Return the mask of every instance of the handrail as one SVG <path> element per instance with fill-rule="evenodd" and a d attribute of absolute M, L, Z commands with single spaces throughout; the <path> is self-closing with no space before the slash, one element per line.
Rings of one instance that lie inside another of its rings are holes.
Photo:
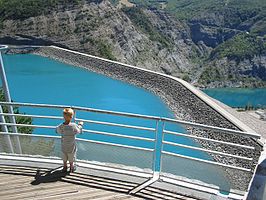
<path fill-rule="evenodd" d="M 229 142 L 212 139 L 191 134 L 180 133 L 175 131 L 166 130 L 167 125 L 173 123 L 177 125 L 181 125 L 185 127 L 198 128 L 203 130 L 207 130 L 221 132 L 227 134 L 232 134 L 257 139 L 261 137 L 257 134 L 256 134 L 207 125 L 162 117 L 135 114 L 96 109 L 76 106 L 40 104 L 24 103 L 10 102 L 12 103 L 0 102 L 0 105 L 5 106 L 7 105 L 55 109 L 62 109 L 69 107 L 77 111 L 81 111 L 106 114 L 115 116 L 119 116 L 142 119 L 145 120 L 155 120 L 143 125 L 131 125 L 124 122 L 123 123 L 100 121 L 102 120 L 85 119 L 74 117 L 75 121 L 82 121 L 89 124 L 104 125 L 95 127 L 97 130 L 93 130 L 93 126 L 88 129 L 82 129 L 83 133 L 89 133 L 101 135 L 103 137 L 94 137 L 95 135 L 91 138 L 100 138 L 98 139 L 91 139 L 75 138 L 79 142 L 86 142 L 95 144 L 112 146 L 151 152 L 149 155 L 152 160 L 148 165 L 152 164 L 151 168 L 154 174 L 158 173 L 158 177 L 154 177 L 150 180 L 155 180 L 159 179 L 161 173 L 168 173 L 161 171 L 164 162 L 163 155 L 173 156 L 186 159 L 195 162 L 208 164 L 216 166 L 248 172 L 252 172 L 253 168 L 247 168 L 253 161 L 253 152 L 248 156 L 241 156 L 226 150 L 212 150 L 202 146 L 189 145 L 168 141 L 165 137 L 166 134 L 170 134 L 181 137 L 185 137 L 197 140 L 226 145 L 239 148 L 243 148 L 254 151 L 255 149 L 255 144 L 244 145 L 239 143 Z M 21 114 L 1 113 L 0 111 L 0 116 L 5 117 L 3 116 L 27 117 L 45 119 L 60 120 L 64 117 L 55 116 L 28 114 Z M 198 158 L 195 156 L 190 156 L 179 154 L 175 147 L 179 147 L 202 152 L 209 154 L 209 158 Z M 24 124 L 0 122 L 0 126 L 10 126 L 52 129 L 56 128 L 55 124 L 50 125 Z M 8 137 L 17 136 L 60 139 L 60 136 L 30 134 L 14 133 L 9 133 L 6 131 L 0 133 Z M 222 159 L 223 160 L 210 159 L 214 154 L 226 159 L 235 157 L 237 162 L 230 164 Z M 114 132 L 104 130 L 110 126 L 112 127 L 127 128 L 125 129 L 114 129 Z M 170 145 L 174 150 L 169 151 L 165 145 Z M 132 141 L 132 140 L 143 141 L 139 144 Z M 129 128 L 132 132 L 126 134 Z M 242 165 L 242 161 L 247 164 L 246 166 Z M 97 129 L 103 127 L 105 128 L 102 130 Z M 50 120 L 49 122 L 59 122 Z M 146 133 L 143 135 L 138 133 Z M 118 139 L 123 138 L 128 140 Z"/>
<path fill-rule="evenodd" d="M 156 129 L 152 128 L 137 126 L 128 125 L 116 123 L 106 122 L 97 121 L 91 120 L 87 120 L 80 118 L 75 118 L 76 121 L 89 122 L 87 123 L 97 124 L 113 126 L 128 128 L 136 129 L 140 130 L 155 131 L 156 131 Z M 37 118 L 54 119 L 58 119 L 62 120 L 63 118 L 64 117 L 54 116 L 37 115 L 19 114 L 1 113 L 1 115 L 6 116 L 15 116 L 26 117 Z"/>
<path fill-rule="evenodd" d="M 151 128 L 138 126 L 128 125 L 118 123 L 104 122 L 92 120 L 87 120 L 79 118 L 75 118 L 76 121 L 81 121 L 90 123 L 95 124 L 99 124 L 103 125 L 114 126 L 128 128 L 136 129 L 140 130 L 155 131 L 157 130 L 153 128 Z"/>
<path fill-rule="evenodd" d="M 91 140 L 80 138 L 76 138 L 77 141 L 89 142 L 90 143 L 101 144 L 113 146 L 128 148 L 147 151 L 153 152 L 155 150 L 153 149 L 146 148 L 142 147 L 139 147 L 127 145 L 120 144 L 114 143 L 105 142 L 93 140 Z M 30 134 L 18 133 L 14 133 L 0 132 L 0 134 L 12 136 L 20 136 L 35 137 L 46 138 L 50 138 L 61 139 L 61 136 L 44 135 Z"/>
<path fill-rule="evenodd" d="M 56 127 L 57 126 L 52 126 L 42 125 L 38 125 L 24 124 L 19 124 L 15 123 L 17 124 L 11 123 L 4 123 L 0 122 L 0 127 L 1 125 L 14 126 L 26 127 L 37 128 L 42 128 L 55 129 Z"/>
<path fill-rule="evenodd" d="M 245 157 L 232 154 L 222 152 L 211 150 L 206 149 L 198 147 L 193 147 L 188 145 L 180 144 L 172 142 L 167 141 L 163 141 L 163 144 L 166 144 L 180 147 L 185 148 L 191 149 L 193 150 L 197 150 L 210 153 L 220 155 L 236 158 L 242 159 L 245 160 L 252 161 L 253 159 L 254 158 Z"/>
<path fill-rule="evenodd" d="M 68 107 L 69 108 L 73 108 L 71 109 L 82 111 L 86 111 L 98 113 L 107 114 L 130 117 L 148 119 L 154 120 L 158 120 L 162 119 L 160 117 L 152 116 L 137 114 L 122 112 L 111 111 L 98 109 L 82 107 L 78 106 L 60 105 L 41 104 L 25 103 L 4 102 L 0 102 L 0 105 L 10 105 L 17 106 L 30 107 L 49 108 L 63 109 Z"/>
<path fill-rule="evenodd" d="M 21 114 L 15 114 L 5 113 L 1 113 L 1 115 L 6 116 L 16 116 L 23 117 L 38 118 L 53 119 L 58 119 L 62 120 L 64 118 L 62 117 L 56 116 L 52 116 L 38 115 Z"/>
<path fill-rule="evenodd" d="M 124 138 L 133 139 L 146 141 L 150 141 L 154 142 L 156 140 L 154 139 L 143 137 L 132 136 L 119 134 L 115 133 L 106 132 L 102 131 L 89 130 L 83 129 L 83 132 L 86 132 L 91 133 L 104 135 L 111 136 L 119 137 Z"/>
<path fill-rule="evenodd" d="M 244 148 L 248 149 L 255 150 L 255 148 L 251 146 L 244 145 L 235 143 L 222 141 L 208 138 L 204 137 L 201 137 L 193 135 L 181 133 L 170 131 L 165 130 L 162 132 L 169 134 L 185 137 L 197 139 L 199 140 L 203 140 L 211 142 L 223 144 L 232 146 Z"/>
<path fill-rule="evenodd" d="M 235 169 L 243 171 L 249 172 L 252 170 L 250 169 L 249 169 L 241 167 L 234 166 L 232 165 L 224 164 L 212 161 L 206 160 L 201 159 L 192 157 L 190 156 L 185 156 L 180 154 L 174 153 L 163 151 L 161 152 L 164 154 L 165 154 L 178 157 L 191 160 L 200 162 L 205 163 L 206 163 L 219 166 Z"/>
<path fill-rule="evenodd" d="M 225 132 L 223 133 L 230 134 L 235 134 L 246 137 L 252 137 L 258 139 L 261 137 L 259 134 L 251 133 L 235 130 L 230 129 L 226 128 L 217 127 L 213 126 L 200 124 L 198 123 L 190 122 L 179 120 L 167 118 L 163 118 L 161 119 L 168 122 L 172 122 L 184 125 L 188 125 L 194 127 L 207 129 L 211 130 Z"/>
<path fill-rule="evenodd" d="M 205 128 L 211 130 L 221 131 L 225 133 L 235 134 L 240 135 L 246 137 L 252 137 L 258 140 L 261 136 L 259 134 L 243 132 L 241 131 L 233 130 L 225 128 L 218 127 L 200 124 L 198 123 L 190 122 L 179 120 L 162 117 L 152 116 L 137 114 L 122 112 L 103 110 L 91 108 L 82 107 L 78 106 L 58 105 L 42 104 L 24 103 L 4 102 L 0 102 L 0 105 L 6 105 L 31 107 L 50 108 L 63 109 L 67 107 L 69 107 L 75 110 L 86 111 L 105 114 L 110 114 L 114 115 L 130 117 L 147 119 L 156 120 L 162 120 L 168 122 L 172 122 L 184 125 L 187 125 L 200 128 Z"/>

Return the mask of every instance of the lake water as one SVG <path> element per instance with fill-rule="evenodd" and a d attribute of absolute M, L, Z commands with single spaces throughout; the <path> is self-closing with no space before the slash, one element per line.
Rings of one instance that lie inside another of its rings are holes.
<path fill-rule="evenodd" d="M 253 89 L 243 88 L 220 88 L 216 89 L 207 89 L 203 90 L 205 93 L 214 98 L 232 107 L 239 107 L 243 108 L 248 105 L 251 105 L 255 107 L 265 107 L 266 109 L 266 88 Z"/>
<path fill-rule="evenodd" d="M 144 89 L 94 73 L 84 69 L 65 64 L 46 58 L 34 55 L 24 54 L 18 54 L 16 55 L 3 55 L 4 62 L 12 100 L 18 102 L 72 105 L 108 110 L 140 114 L 173 118 L 174 114 L 169 109 L 157 96 Z M 185 160 L 179 160 L 170 156 L 163 156 L 164 163 L 163 166 L 164 171 L 218 185 L 224 190 L 228 190 L 229 184 L 221 171 L 214 166 L 188 162 Z M 126 117 L 120 117 L 103 114 L 98 114 L 78 112 L 76 117 L 93 120 L 99 120 L 117 123 L 126 123 L 132 125 L 152 127 L 156 127 L 156 121 L 150 120 L 130 119 Z M 126 139 L 95 134 L 84 133 L 78 136 L 86 139 L 149 148 L 154 149 L 154 144 L 150 142 Z M 97 131 L 106 131 L 110 132 L 149 138 L 155 138 L 155 133 L 150 131 L 134 131 L 121 128 L 99 125 L 85 124 L 84 128 Z M 88 146 L 84 143 L 79 145 L 79 155 L 84 156 L 91 156 L 92 160 L 99 160 L 100 156 L 104 161 L 108 160 L 113 161 L 107 153 L 112 153 L 112 149 L 103 146 L 97 147 Z M 204 159 L 212 159 L 209 155 L 203 152 L 165 145 L 164 150 Z M 50 115 L 61 116 L 63 110 L 53 110 L 43 109 L 21 108 L 20 110 L 28 114 Z M 189 138 L 166 135 L 165 137 L 168 141 L 195 146 L 200 146 Z M 34 119 L 34 124 L 47 125 L 52 125 L 54 126 L 62 122 L 57 120 L 39 119 Z M 186 133 L 186 129 L 180 126 L 173 124 L 166 124 L 167 129 L 174 131 Z M 34 134 L 41 134 L 56 135 L 55 130 L 35 129 Z M 146 158 L 137 162 L 141 155 L 135 154 L 134 166 L 141 166 L 140 162 L 145 162 Z M 123 149 L 123 154 L 128 156 L 125 157 L 122 163 L 130 159 L 133 155 L 128 155 Z M 204 174 L 205 169 L 208 169 L 208 173 Z M 158 162 L 156 168 L 160 167 Z M 88 151 L 92 153 L 88 155 Z M 153 158 L 151 153 L 150 158 Z"/>

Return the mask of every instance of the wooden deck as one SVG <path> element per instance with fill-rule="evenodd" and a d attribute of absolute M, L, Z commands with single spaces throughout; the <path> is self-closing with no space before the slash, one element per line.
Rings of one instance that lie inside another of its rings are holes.
<path fill-rule="evenodd" d="M 63 200 L 72 199 L 83 199 L 106 200 L 136 200 L 149 199 L 154 200 L 165 199 L 169 200 L 176 199 L 184 199 L 189 200 L 194 198 L 188 197 L 173 193 L 156 189 L 151 187 L 145 189 L 133 196 L 128 194 L 130 190 L 136 187 L 137 183 L 126 182 L 110 179 L 77 173 L 62 173 L 60 169 L 42 169 L 31 167 L 24 167 L 0 165 L 0 200 L 35 199 L 47 199 L 45 200 L 54 199 L 65 199 Z"/>
<path fill-rule="evenodd" d="M 60 169 L 48 170 L 50 169 L 40 169 L 32 167 L 8 166 L 0 165 L 0 199 L 3 200 L 32 199 L 36 200 L 39 199 L 51 200 L 58 199 L 56 200 L 65 199 L 63 200 L 72 199 L 70 200 L 79 199 L 110 200 L 123 200 L 160 199 L 165 199 L 169 200 L 174 199 L 184 199 L 189 200 L 194 198 L 192 198 L 165 191 L 161 191 L 151 187 L 147 188 L 136 194 L 136 196 L 128 195 L 128 192 L 138 185 L 138 184 L 99 177 L 75 173 L 70 174 L 66 173 L 62 173 Z"/>
<path fill-rule="evenodd" d="M 79 174 L 69 174 L 63 173 L 59 170 L 50 171 L 46 169 L 37 169 L 25 167 L 1 166 L 0 169 L 0 194 L 1 200 L 8 199 L 8 200 L 27 199 L 65 199 L 63 200 L 72 199 L 82 199 L 109 200 L 113 199 L 126 200 L 138 200 L 143 199 L 126 194 L 127 190 L 133 186 L 132 184 L 120 183 L 118 184 L 111 180 L 105 180 L 102 178 L 87 176 Z"/>

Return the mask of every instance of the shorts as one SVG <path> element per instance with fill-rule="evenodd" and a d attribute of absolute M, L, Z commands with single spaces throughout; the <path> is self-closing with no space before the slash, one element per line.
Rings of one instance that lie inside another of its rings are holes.
<path fill-rule="evenodd" d="M 62 152 L 62 158 L 64 162 L 67 162 L 67 160 L 70 162 L 74 162 L 75 161 L 76 153 L 77 152 L 72 153 L 68 153 Z"/>

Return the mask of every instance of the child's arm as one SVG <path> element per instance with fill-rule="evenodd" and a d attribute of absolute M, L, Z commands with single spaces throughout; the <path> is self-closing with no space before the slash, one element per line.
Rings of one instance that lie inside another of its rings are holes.
<path fill-rule="evenodd" d="M 63 133 L 63 127 L 61 123 L 60 125 L 56 127 L 56 133 L 61 134 Z"/>
<path fill-rule="evenodd" d="M 77 134 L 82 133 L 83 123 L 84 122 L 79 122 L 78 125 L 76 125 L 74 132 Z"/>

